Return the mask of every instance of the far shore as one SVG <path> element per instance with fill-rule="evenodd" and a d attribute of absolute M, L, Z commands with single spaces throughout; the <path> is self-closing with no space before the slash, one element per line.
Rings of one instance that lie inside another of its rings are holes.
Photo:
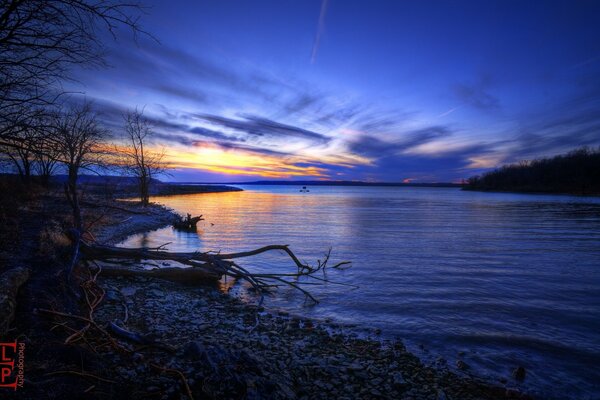
<path fill-rule="evenodd" d="M 522 189 L 502 190 L 498 189 L 494 189 L 472 188 L 465 186 L 461 190 L 470 192 L 493 193 L 521 194 L 534 195 L 553 195 L 564 196 L 587 197 L 600 197 L 600 193 L 594 193 L 570 192 L 535 190 Z"/>

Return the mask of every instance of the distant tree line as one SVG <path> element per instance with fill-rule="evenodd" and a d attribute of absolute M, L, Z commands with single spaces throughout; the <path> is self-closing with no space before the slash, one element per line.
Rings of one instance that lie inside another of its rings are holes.
<path fill-rule="evenodd" d="M 549 158 L 544 158 L 507 165 L 493 171 L 469 179 L 464 189 L 469 190 L 502 191 L 555 193 L 588 194 L 600 194 L 600 148 L 594 149 L 584 147 L 563 155 L 559 155 Z"/>

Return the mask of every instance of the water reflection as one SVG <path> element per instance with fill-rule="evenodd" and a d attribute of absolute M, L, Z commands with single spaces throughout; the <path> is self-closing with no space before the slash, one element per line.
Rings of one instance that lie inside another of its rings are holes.
<path fill-rule="evenodd" d="M 400 188 L 313 187 L 310 193 L 298 193 L 295 187 L 250 187 L 246 192 L 175 196 L 157 200 L 182 213 L 205 214 L 197 233 L 175 232 L 170 228 L 131 238 L 125 246 L 157 246 L 169 241 L 171 251 L 241 251 L 269 244 L 289 244 L 302 260 L 313 262 L 333 246 L 333 261 L 352 260 L 354 266 L 346 271 L 330 271 L 331 279 L 359 284 L 358 291 L 331 285 L 313 288 L 313 292 L 322 302 L 316 307 L 304 310 L 301 299 L 291 290 L 283 290 L 266 302 L 268 306 L 283 307 L 319 318 L 334 318 L 343 322 L 360 323 L 406 338 L 409 344 L 425 343 L 431 354 L 442 354 L 453 364 L 458 351 L 465 351 L 465 360 L 476 370 L 497 378 L 509 376 L 514 365 L 524 365 L 529 370 L 526 387 L 556 393 L 556 387 L 575 398 L 600 397 L 596 367 L 600 359 L 600 235 L 600 199 L 563 196 L 541 196 L 462 192 L 454 189 Z M 285 254 L 265 254 L 243 263 L 253 270 L 286 270 L 292 267 Z M 233 287 L 231 280 L 222 286 L 227 290 Z"/>

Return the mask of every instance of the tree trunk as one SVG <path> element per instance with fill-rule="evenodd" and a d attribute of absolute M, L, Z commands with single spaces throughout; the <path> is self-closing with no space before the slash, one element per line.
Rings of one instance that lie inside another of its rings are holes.
<path fill-rule="evenodd" d="M 71 205 L 73 214 L 74 226 L 80 233 L 83 228 L 83 224 L 79 202 L 77 190 L 78 171 L 76 167 L 69 166 L 68 176 L 67 191 L 67 196 Z"/>
<path fill-rule="evenodd" d="M 142 206 L 145 207 L 149 204 L 149 181 L 148 177 L 144 174 L 141 175 L 139 179 L 140 198 Z"/>
<path fill-rule="evenodd" d="M 139 276 L 153 278 L 157 278 L 176 282 L 192 284 L 208 282 L 214 282 L 221 278 L 221 274 L 207 268 L 195 267 L 184 268 L 172 267 L 162 267 L 148 270 L 144 269 L 102 264 L 102 276 Z"/>

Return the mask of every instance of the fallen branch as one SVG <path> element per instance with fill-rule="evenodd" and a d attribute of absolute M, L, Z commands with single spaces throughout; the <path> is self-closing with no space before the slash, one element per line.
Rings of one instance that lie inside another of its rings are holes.
<path fill-rule="evenodd" d="M 81 251 L 86 259 L 95 260 L 100 260 L 110 263 L 103 266 L 103 274 L 107 275 L 130 276 L 139 276 L 164 279 L 178 282 L 193 283 L 205 281 L 215 281 L 224 276 L 228 276 L 248 282 L 255 291 L 262 294 L 267 293 L 273 288 L 284 285 L 291 287 L 303 293 L 307 298 L 316 303 L 317 299 L 300 286 L 307 284 L 323 284 L 330 283 L 325 274 L 331 251 L 327 252 L 323 261 L 318 260 L 317 266 L 313 267 L 300 261 L 287 245 L 271 245 L 248 251 L 232 253 L 196 252 L 184 252 L 176 253 L 163 250 L 164 246 L 152 249 L 146 248 L 124 248 L 100 245 L 94 245 L 81 241 Z M 290 273 L 253 273 L 237 264 L 232 260 L 258 255 L 270 251 L 282 251 L 286 253 L 297 267 L 297 271 Z M 131 268 L 118 265 L 131 259 L 138 260 L 168 260 L 177 262 L 192 268 L 181 268 L 173 267 L 149 269 Z M 299 280 L 304 277 L 318 281 L 310 283 L 306 280 Z M 342 262 L 333 266 L 333 268 L 348 264 L 348 262 Z M 316 277 L 318 272 L 323 272 L 323 277 Z"/>
<path fill-rule="evenodd" d="M 169 351 L 170 352 L 175 352 L 176 350 L 174 347 L 157 341 L 145 335 L 141 335 L 141 334 L 130 331 L 118 325 L 114 321 L 109 324 L 109 330 L 118 337 L 125 340 L 138 344 L 143 345 L 144 348 L 150 347 L 154 347 Z"/>
<path fill-rule="evenodd" d="M 75 375 L 87 378 L 95 379 L 103 382 L 116 384 L 117 382 L 113 380 L 111 380 L 104 378 L 88 373 L 69 370 L 65 370 L 63 371 L 57 371 L 46 373 L 45 376 L 49 376 L 65 374 Z"/>
<path fill-rule="evenodd" d="M 204 220 L 201 215 L 193 217 L 188 213 L 185 219 L 180 216 L 172 223 L 173 227 L 180 230 L 189 231 L 195 231 L 197 228 L 197 223 L 202 220 Z"/>

